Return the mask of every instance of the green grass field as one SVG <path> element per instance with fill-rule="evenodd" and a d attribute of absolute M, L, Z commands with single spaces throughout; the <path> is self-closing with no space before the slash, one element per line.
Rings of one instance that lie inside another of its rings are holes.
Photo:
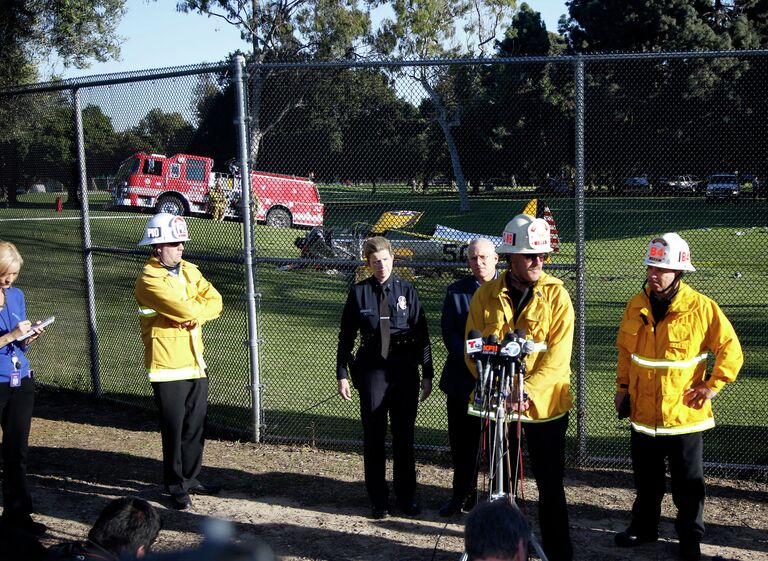
<path fill-rule="evenodd" d="M 738 381 L 715 400 L 717 428 L 706 436 L 708 461 L 768 466 L 768 455 L 762 443 L 768 434 L 768 383 L 765 378 L 768 355 L 767 267 L 763 255 L 768 237 L 766 200 L 741 201 L 734 204 L 709 205 L 697 198 L 597 198 L 586 200 L 585 309 L 585 377 L 579 393 L 586 406 L 584 414 L 589 457 L 625 457 L 628 451 L 627 424 L 617 421 L 612 408 L 616 329 L 627 299 L 641 288 L 644 276 L 643 255 L 650 236 L 675 230 L 690 242 L 697 272 L 686 277 L 692 286 L 717 300 L 735 325 L 745 349 L 746 363 Z M 348 276 L 332 270 L 311 268 L 281 269 L 266 263 L 254 268 L 259 309 L 258 335 L 263 402 L 264 437 L 336 443 L 360 439 L 357 405 L 335 399 L 335 353 L 340 312 L 349 282 Z M 29 354 L 42 383 L 88 392 L 93 389 L 80 222 L 77 210 L 54 211 L 55 194 L 20 195 L 18 205 L 0 209 L 3 237 L 17 244 L 26 261 L 17 285 L 26 292 L 30 319 L 56 315 L 57 321 Z M 211 381 L 212 422 L 249 435 L 251 401 L 244 280 L 241 266 L 220 258 L 237 256 L 243 247 L 240 223 L 191 218 L 187 254 L 225 296 L 225 314 L 204 328 Z M 114 400 L 148 405 L 151 391 L 144 375 L 133 284 L 145 257 L 95 252 L 93 258 L 99 372 L 102 393 Z M 428 236 L 436 224 L 489 235 L 499 235 L 507 221 L 527 204 L 528 194 L 510 191 L 490 192 L 471 197 L 471 213 L 459 213 L 456 193 L 412 193 L 406 187 L 381 186 L 373 197 L 367 187 L 322 187 L 326 210 L 326 225 L 338 229 L 355 222 L 372 222 L 384 210 L 408 209 L 425 211 L 416 231 Z M 135 250 L 148 215 L 102 210 L 104 195 L 99 195 L 90 208 L 92 245 Z M 440 274 L 417 275 L 415 280 L 428 314 L 438 377 L 445 357 L 438 326 L 445 286 L 467 271 L 461 269 Z M 260 226 L 255 229 L 256 257 L 298 258 L 294 240 L 307 231 Z M 447 442 L 442 394 L 436 388 L 432 398 L 420 410 L 416 437 L 423 446 L 444 446 Z M 573 199 L 547 200 L 557 221 L 562 247 L 555 264 L 575 264 L 575 220 Z M 567 269 L 555 271 L 575 297 L 575 273 Z M 570 435 L 575 438 L 576 415 L 574 411 Z"/>

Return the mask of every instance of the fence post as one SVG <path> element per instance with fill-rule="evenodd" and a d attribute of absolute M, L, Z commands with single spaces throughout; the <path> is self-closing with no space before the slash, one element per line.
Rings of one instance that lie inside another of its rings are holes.
<path fill-rule="evenodd" d="M 584 187 L 585 171 L 584 167 L 585 145 L 584 121 L 585 117 L 585 74 L 584 61 L 580 55 L 576 57 L 575 68 L 575 189 L 576 279 L 575 290 L 576 294 L 575 317 L 576 378 L 577 394 L 577 442 L 575 463 L 577 467 L 583 467 L 586 457 L 586 445 L 587 441 L 586 426 L 586 334 L 585 245 L 585 200 Z"/>
<path fill-rule="evenodd" d="M 252 228 L 256 225 L 252 224 L 251 201 L 251 184 L 248 157 L 248 141 L 246 121 L 244 74 L 245 58 L 239 54 L 234 61 L 234 83 L 236 91 L 237 115 L 236 122 L 238 133 L 239 154 L 238 156 L 240 171 L 243 232 L 244 261 L 248 326 L 248 339 L 251 379 L 253 440 L 259 442 L 261 438 L 260 430 L 261 408 L 261 392 L 258 327 L 255 306 L 255 297 L 253 267 L 253 259 Z"/>
<path fill-rule="evenodd" d="M 98 398 L 102 395 L 100 379 L 97 326 L 96 321 L 95 289 L 94 285 L 89 213 L 89 206 L 87 186 L 87 176 L 84 143 L 84 137 L 79 88 L 74 88 L 72 92 L 73 100 L 73 107 L 76 135 L 76 144 L 79 178 L 79 189 L 81 204 L 81 226 L 87 311 L 90 346 L 92 387 L 94 396 Z"/>

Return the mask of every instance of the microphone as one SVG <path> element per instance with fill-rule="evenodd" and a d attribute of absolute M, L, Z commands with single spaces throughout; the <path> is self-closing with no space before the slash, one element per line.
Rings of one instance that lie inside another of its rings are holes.
<path fill-rule="evenodd" d="M 526 330 L 521 328 L 515 330 L 515 334 L 520 341 L 522 355 L 525 356 L 535 351 L 535 345 L 534 341 L 526 338 Z"/>
<path fill-rule="evenodd" d="M 483 372 L 482 381 L 484 387 L 490 375 L 490 372 L 498 355 L 499 351 L 499 347 L 498 338 L 495 334 L 491 334 L 486 340 L 483 345 L 482 354 L 486 361 L 485 368 Z"/>
<path fill-rule="evenodd" d="M 483 374 L 482 354 L 483 346 L 483 341 L 481 332 L 476 329 L 471 329 L 466 342 L 466 351 L 469 358 L 474 361 L 478 378 L 481 378 Z"/>
<path fill-rule="evenodd" d="M 500 355 L 511 361 L 519 356 L 522 350 L 520 344 L 516 335 L 511 332 L 508 332 L 501 344 Z"/>

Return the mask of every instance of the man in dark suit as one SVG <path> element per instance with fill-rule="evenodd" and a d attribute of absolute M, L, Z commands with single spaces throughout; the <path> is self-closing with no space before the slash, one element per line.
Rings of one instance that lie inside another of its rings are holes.
<path fill-rule="evenodd" d="M 440 516 L 448 517 L 460 512 L 463 507 L 472 508 L 476 493 L 477 461 L 480 432 L 480 418 L 467 415 L 468 399 L 475 386 L 475 380 L 465 364 L 465 327 L 471 299 L 478 286 L 496 277 L 497 255 L 493 244 L 485 238 L 478 238 L 469 243 L 467 252 L 468 264 L 473 274 L 456 282 L 449 286 L 444 300 L 441 321 L 442 335 L 448 354 L 441 376 L 439 387 L 446 395 L 449 440 L 454 470 L 451 499 L 440 509 Z"/>

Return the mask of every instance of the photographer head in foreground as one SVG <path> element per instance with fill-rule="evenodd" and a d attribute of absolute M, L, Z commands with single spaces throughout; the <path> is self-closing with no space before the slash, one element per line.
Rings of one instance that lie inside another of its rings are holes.
<path fill-rule="evenodd" d="M 155 508 L 145 500 L 134 497 L 123 497 L 111 501 L 100 513 L 86 541 L 69 542 L 53 546 L 49 550 L 49 559 L 56 560 L 84 559 L 110 561 L 120 559 L 139 559 L 148 554 L 158 535 L 161 527 L 160 517 Z"/>
<path fill-rule="evenodd" d="M 507 497 L 480 504 L 468 515 L 465 530 L 465 549 L 469 561 L 522 561 L 526 560 L 530 538 L 530 527 L 520 511 Z"/>

